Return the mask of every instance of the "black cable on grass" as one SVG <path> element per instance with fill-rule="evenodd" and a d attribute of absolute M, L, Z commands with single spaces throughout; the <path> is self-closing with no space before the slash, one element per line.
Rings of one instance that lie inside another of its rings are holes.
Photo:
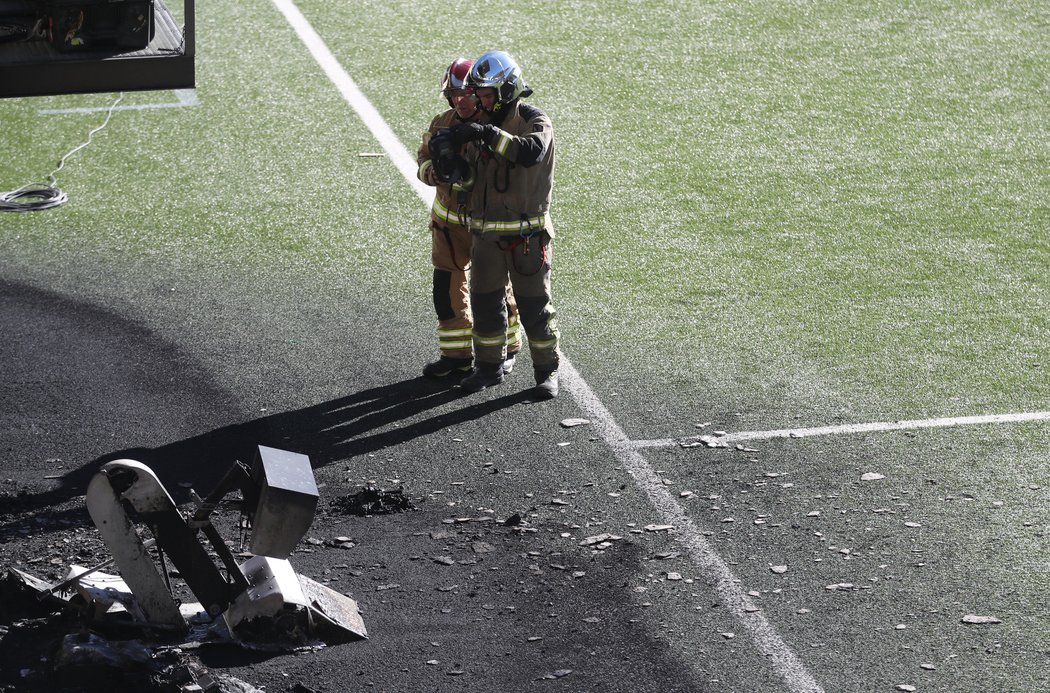
<path fill-rule="evenodd" d="M 68 201 L 68 194 L 58 188 L 55 176 L 63 167 L 67 159 L 77 152 L 91 144 L 94 135 L 108 125 L 115 108 L 123 98 L 122 91 L 107 111 L 105 119 L 102 124 L 89 132 L 87 140 L 63 156 L 60 160 L 57 167 L 48 176 L 48 183 L 30 183 L 10 192 L 0 193 L 0 211 L 21 212 L 36 211 L 56 207 Z"/>

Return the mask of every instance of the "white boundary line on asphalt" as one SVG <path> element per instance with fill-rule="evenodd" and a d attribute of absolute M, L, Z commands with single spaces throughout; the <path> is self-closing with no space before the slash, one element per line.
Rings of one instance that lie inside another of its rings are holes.
<path fill-rule="evenodd" d="M 710 444 L 713 448 L 725 444 L 779 438 L 801 438 L 830 435 L 837 435 L 948 427 L 1041 421 L 1050 421 L 1050 411 L 1007 414 L 936 418 L 919 420 L 904 420 L 892 422 L 879 422 L 819 427 L 740 432 L 694 436 L 676 439 L 635 440 L 627 442 L 630 448 L 635 449 L 681 446 L 688 447 Z"/>
<path fill-rule="evenodd" d="M 674 526 L 674 538 L 685 548 L 690 559 L 706 578 L 712 582 L 721 600 L 752 638 L 759 652 L 769 658 L 774 669 L 784 680 L 792 691 L 817 693 L 822 690 L 798 657 L 784 641 L 742 588 L 739 580 L 725 561 L 716 551 L 645 458 L 633 448 L 631 442 L 610 413 L 567 359 L 563 356 L 559 369 L 567 388 L 605 442 L 658 511 L 663 522 Z"/>
<path fill-rule="evenodd" d="M 740 582 L 728 565 L 717 553 L 646 460 L 633 448 L 620 426 L 563 354 L 560 367 L 564 387 L 593 421 L 601 436 L 655 507 L 664 523 L 675 526 L 675 537 L 686 549 L 693 563 L 705 577 L 713 581 L 721 599 L 753 639 L 759 651 L 770 659 L 773 667 L 793 692 L 819 693 L 823 691 L 799 659 L 740 587 Z M 324 42 L 291 0 L 272 0 L 329 78 L 376 138 L 405 179 L 429 208 L 434 196 L 433 189 L 422 184 L 416 177 L 417 166 L 415 160 L 335 58 Z"/>

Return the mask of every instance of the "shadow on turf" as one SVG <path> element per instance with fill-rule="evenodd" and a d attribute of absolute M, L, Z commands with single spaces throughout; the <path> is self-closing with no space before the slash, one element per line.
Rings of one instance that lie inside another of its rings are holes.
<path fill-rule="evenodd" d="M 483 401 L 416 421 L 406 426 L 396 426 L 401 422 L 462 399 L 462 391 L 420 377 L 368 390 L 303 409 L 261 417 L 248 422 L 224 427 L 161 447 L 124 450 L 106 455 L 91 465 L 88 475 L 107 461 L 124 458 L 137 459 L 153 468 L 169 488 L 191 478 L 201 491 L 208 488 L 198 480 L 224 470 L 236 459 L 250 464 L 258 444 L 308 454 L 314 468 L 392 447 L 464 422 L 475 420 L 502 409 L 529 401 L 530 393 L 526 390 Z"/>
<path fill-rule="evenodd" d="M 82 445 L 98 450 L 88 432 L 101 421 L 112 428 L 114 420 L 128 419 L 127 438 L 149 439 L 166 428 L 157 422 L 192 430 L 210 419 L 228 421 L 227 415 L 236 403 L 175 345 L 159 337 L 147 327 L 103 307 L 47 289 L 0 279 L 0 328 L 0 354 L 11 355 L 9 382 L 24 384 L 12 413 L 15 421 L 41 421 L 51 435 L 50 440 L 23 426 L 7 444 L 31 460 L 39 446 L 51 445 L 73 457 Z M 91 524 L 80 498 L 97 469 L 110 460 L 128 458 L 150 465 L 179 504 L 187 500 L 189 484 L 202 494 L 210 491 L 236 459 L 250 464 L 259 444 L 307 454 L 315 468 L 403 443 L 529 400 L 529 389 L 500 396 L 463 400 L 465 406 L 417 420 L 419 416 L 460 399 L 463 392 L 452 387 L 454 380 L 433 381 L 421 376 L 347 395 L 321 404 L 225 426 L 158 447 L 114 450 L 53 480 L 56 486 L 45 491 L 0 494 L 0 539 L 19 536 L 28 515 L 33 515 L 35 533 Z"/>
<path fill-rule="evenodd" d="M 419 377 L 375 388 L 298 410 L 269 415 L 242 423 L 221 427 L 205 433 L 155 448 L 132 448 L 111 452 L 64 475 L 57 488 L 42 493 L 0 498 L 0 515 L 59 505 L 84 494 L 91 478 L 103 464 L 118 459 L 131 459 L 144 463 L 154 470 L 176 502 L 187 502 L 189 485 L 203 495 L 212 489 L 235 459 L 250 464 L 258 444 L 307 454 L 314 468 L 392 447 L 461 423 L 475 420 L 505 408 L 531 401 L 528 389 L 481 401 L 402 426 L 396 424 L 463 398 L 463 393 L 449 382 L 437 382 Z M 88 519 L 84 508 L 78 506 L 49 514 L 50 524 L 67 527 L 71 524 L 83 524 Z M 0 526 L 0 532 L 9 528 L 6 523 Z"/>

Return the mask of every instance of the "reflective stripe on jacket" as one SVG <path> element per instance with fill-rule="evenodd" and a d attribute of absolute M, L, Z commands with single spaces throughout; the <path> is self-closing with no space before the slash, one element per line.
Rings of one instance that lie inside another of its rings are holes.
<path fill-rule="evenodd" d="M 545 230 L 553 237 L 553 227 L 549 214 L 556 161 L 553 127 L 549 117 L 540 109 L 519 101 L 513 104 L 502 120 L 487 127 L 491 134 L 481 143 L 468 145 L 465 155 L 475 168 L 475 183 L 467 198 L 467 208 L 471 229 L 479 233 L 518 233 Z"/>
<path fill-rule="evenodd" d="M 468 217 L 460 214 L 460 197 L 465 195 L 461 190 L 444 183 L 438 183 L 435 187 L 436 192 L 433 205 L 431 210 L 433 219 L 441 223 L 449 223 L 464 226 L 468 225 Z M 442 128 L 450 128 L 462 122 L 452 108 L 433 118 L 429 127 L 423 134 L 421 144 L 417 151 L 417 176 L 420 181 L 427 183 L 427 171 L 434 167 L 430 159 L 429 144 L 430 139 Z"/>
<path fill-rule="evenodd" d="M 472 231 L 483 233 L 531 233 L 550 228 L 548 217 L 546 213 L 534 217 L 513 221 L 504 221 L 473 219 L 469 219 L 469 226 Z"/>
<path fill-rule="evenodd" d="M 468 226 L 470 221 L 468 216 L 459 212 L 446 207 L 439 196 L 435 194 L 435 198 L 431 209 L 432 217 L 436 221 L 448 224 L 453 224 L 461 226 Z"/>

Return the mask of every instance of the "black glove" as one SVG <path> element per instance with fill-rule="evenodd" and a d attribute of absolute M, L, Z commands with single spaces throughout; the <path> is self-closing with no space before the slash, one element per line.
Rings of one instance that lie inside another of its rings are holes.
<path fill-rule="evenodd" d="M 485 139 L 488 134 L 490 126 L 482 125 L 475 122 L 468 122 L 454 126 L 451 130 L 452 136 L 457 146 L 461 146 L 465 143 Z"/>

